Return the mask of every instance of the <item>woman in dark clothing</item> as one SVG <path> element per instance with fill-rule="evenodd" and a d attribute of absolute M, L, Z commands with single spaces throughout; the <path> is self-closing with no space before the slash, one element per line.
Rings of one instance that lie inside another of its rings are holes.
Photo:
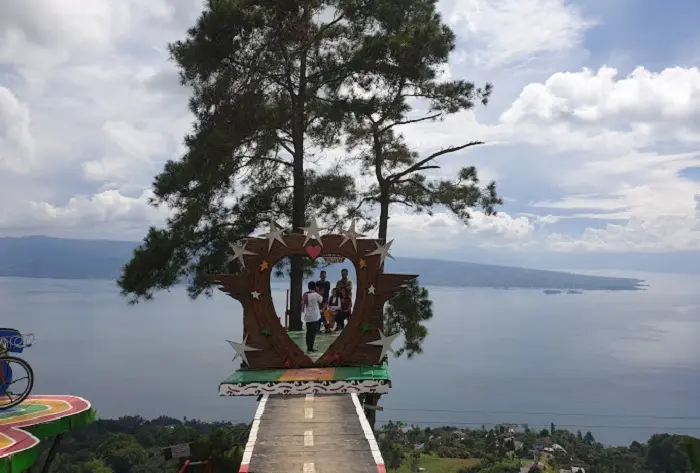
<path fill-rule="evenodd" d="M 336 331 L 342 330 L 345 326 L 345 322 L 349 317 L 352 310 L 352 302 L 351 295 L 347 291 L 342 293 L 342 296 L 340 304 L 340 309 L 339 316 L 337 319 L 337 326 Z"/>
<path fill-rule="evenodd" d="M 341 304 L 342 298 L 341 298 L 337 289 L 333 288 L 331 292 L 331 295 L 328 301 L 328 308 L 332 314 L 337 328 L 340 327 L 341 315 Z"/>

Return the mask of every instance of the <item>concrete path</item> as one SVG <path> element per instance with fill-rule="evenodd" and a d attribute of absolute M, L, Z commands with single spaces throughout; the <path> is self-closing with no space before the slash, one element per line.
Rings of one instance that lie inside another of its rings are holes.
<path fill-rule="evenodd" d="M 264 396 L 259 403 L 239 473 L 385 473 L 385 467 L 375 439 L 356 393 L 341 395 Z"/>

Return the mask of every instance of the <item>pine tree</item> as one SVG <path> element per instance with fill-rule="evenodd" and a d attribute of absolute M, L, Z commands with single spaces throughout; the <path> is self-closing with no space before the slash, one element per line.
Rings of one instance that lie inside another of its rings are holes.
<path fill-rule="evenodd" d="M 455 35 L 442 21 L 432 0 L 401 0 L 387 3 L 384 9 L 374 15 L 379 26 L 365 45 L 367 49 L 365 79 L 347 99 L 349 116 L 347 145 L 351 149 L 361 149 L 362 171 L 376 181 L 361 197 L 365 205 L 379 207 L 378 239 L 383 242 L 387 241 L 391 206 L 398 205 L 429 214 L 443 206 L 467 224 L 473 207 L 481 207 L 487 215 L 495 215 L 495 206 L 502 204 L 493 181 L 481 189 L 476 170 L 473 166 L 462 168 L 454 179 L 430 179 L 425 172 L 439 167 L 437 158 L 480 144 L 474 140 L 451 146 L 425 156 L 410 149 L 400 131 L 403 125 L 439 120 L 450 114 L 472 109 L 476 103 L 487 104 L 492 88 L 490 83 L 481 88 L 465 80 L 441 81 L 440 73 L 454 47 Z M 409 356 L 421 352 L 420 346 L 428 331 L 420 324 L 433 316 L 428 291 L 415 282 L 389 302 L 387 317 L 388 326 L 405 331 L 406 339 L 403 349 Z M 424 114 L 414 112 L 416 101 L 428 104 Z"/>
<path fill-rule="evenodd" d="M 173 211 L 165 228 L 151 228 L 118 281 L 124 295 L 131 297 L 132 302 L 152 298 L 155 291 L 169 288 L 186 279 L 191 298 L 212 293 L 208 274 L 237 270 L 235 263 L 228 263 L 229 245 L 259 231 L 263 223 L 273 219 L 299 233 L 309 220 L 308 208 L 325 213 L 325 220 L 337 223 L 345 214 L 342 210 L 355 199 L 354 180 L 340 168 L 317 173 L 304 168 L 312 147 L 337 146 L 342 112 L 329 100 L 354 72 L 352 68 L 367 24 L 363 0 L 209 0 L 195 25 L 189 31 L 186 39 L 170 45 L 170 53 L 180 69 L 182 82 L 193 90 L 189 106 L 195 118 L 193 132 L 184 140 L 188 151 L 181 160 L 168 162 L 163 172 L 155 178 L 153 205 L 167 205 Z M 300 304 L 304 264 L 300 256 L 291 258 L 290 330 L 301 329 Z"/>
<path fill-rule="evenodd" d="M 495 215 L 495 206 L 502 204 L 493 181 L 482 189 L 474 166 L 462 168 L 454 179 L 430 179 L 425 172 L 439 168 L 435 159 L 482 143 L 474 140 L 451 146 L 425 156 L 410 149 L 399 129 L 405 125 L 438 120 L 450 114 L 472 109 L 476 103 L 487 104 L 493 87 L 489 83 L 479 89 L 474 83 L 462 80 L 440 80 L 440 74 L 455 46 L 455 35 L 436 12 L 436 0 L 395 0 L 386 2 L 378 2 L 372 14 L 376 27 L 364 43 L 363 80 L 353 89 L 343 90 L 348 116 L 346 127 L 348 134 L 346 144 L 350 150 L 360 150 L 362 172 L 373 177 L 376 181 L 362 196 L 362 204 L 379 207 L 378 239 L 383 243 L 387 240 L 391 205 L 401 205 L 418 212 L 432 213 L 437 207 L 445 207 L 465 223 L 469 221 L 472 207 L 481 207 L 487 215 Z M 403 330 L 406 342 L 401 350 L 411 356 L 421 352 L 421 344 L 427 334 L 424 322 L 432 317 L 432 304 L 427 290 L 414 281 L 407 289 L 390 300 L 385 313 L 385 327 L 392 331 Z M 427 104 L 427 113 L 413 114 L 416 100 Z M 364 397 L 367 404 L 376 405 L 379 395 L 369 395 Z M 370 423 L 374 423 L 375 411 L 367 410 Z"/>

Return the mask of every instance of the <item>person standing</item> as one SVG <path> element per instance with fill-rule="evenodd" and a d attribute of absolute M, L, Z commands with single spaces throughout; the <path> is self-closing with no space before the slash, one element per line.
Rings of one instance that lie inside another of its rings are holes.
<path fill-rule="evenodd" d="M 302 302 L 304 309 L 304 321 L 306 324 L 306 335 L 307 353 L 314 353 L 318 351 L 314 347 L 316 335 L 320 326 L 321 318 L 321 307 L 323 303 L 323 298 L 316 290 L 316 284 L 312 281 L 308 283 L 308 291 L 303 295 Z"/>
<path fill-rule="evenodd" d="M 336 288 L 341 296 L 345 293 L 348 297 L 352 298 L 352 291 L 353 287 L 352 282 L 348 277 L 348 269 L 342 269 L 341 274 L 341 278 L 336 284 Z"/>
<path fill-rule="evenodd" d="M 316 285 L 322 290 L 318 292 L 322 296 L 324 304 L 328 302 L 330 295 L 331 286 L 330 281 L 327 280 L 327 272 L 324 270 L 320 272 L 320 278 Z"/>
<path fill-rule="evenodd" d="M 349 319 L 352 309 L 352 299 L 350 293 L 344 292 L 341 297 L 341 305 L 340 316 L 338 319 L 338 326 L 335 331 L 337 332 L 345 328 L 345 320 Z"/>
<path fill-rule="evenodd" d="M 332 328 L 332 317 L 325 318 L 325 314 L 329 314 L 328 309 L 328 302 L 330 295 L 331 284 L 327 279 L 327 274 L 325 270 L 320 272 L 320 280 L 316 282 L 317 290 L 323 299 L 323 304 L 321 309 L 323 313 L 324 317 L 324 324 L 326 333 L 330 333 Z"/>
<path fill-rule="evenodd" d="M 340 326 L 343 321 L 341 311 L 341 306 L 342 298 L 336 288 L 333 288 L 328 304 L 329 309 L 333 315 L 337 327 L 341 327 Z"/>

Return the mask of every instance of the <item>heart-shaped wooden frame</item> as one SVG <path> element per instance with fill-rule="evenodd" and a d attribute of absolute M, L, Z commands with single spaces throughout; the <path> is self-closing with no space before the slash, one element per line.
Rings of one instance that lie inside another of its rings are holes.
<path fill-rule="evenodd" d="M 236 275 L 226 274 L 212 275 L 211 279 L 223 291 L 240 302 L 243 307 L 244 336 L 248 345 L 259 350 L 246 352 L 250 368 L 273 369 L 376 365 L 380 363 L 381 347 L 367 344 L 380 339 L 379 331 L 383 331 L 383 314 L 385 302 L 402 290 L 417 275 L 384 274 L 379 254 L 368 255 L 377 249 L 376 239 L 356 239 L 357 251 L 350 240 L 340 235 L 333 234 L 321 236 L 322 250 L 319 257 L 325 254 L 342 255 L 353 263 L 356 271 L 357 288 L 352 315 L 345 328 L 325 353 L 315 363 L 291 339 L 278 319 L 271 296 L 270 269 L 282 258 L 294 255 L 307 255 L 304 234 L 290 234 L 283 237 L 285 245 L 275 241 L 271 248 L 267 239 L 257 238 L 248 239 L 244 249 L 255 254 L 244 256 L 246 269 Z M 253 297 L 253 293 L 259 293 L 258 298 Z"/>

